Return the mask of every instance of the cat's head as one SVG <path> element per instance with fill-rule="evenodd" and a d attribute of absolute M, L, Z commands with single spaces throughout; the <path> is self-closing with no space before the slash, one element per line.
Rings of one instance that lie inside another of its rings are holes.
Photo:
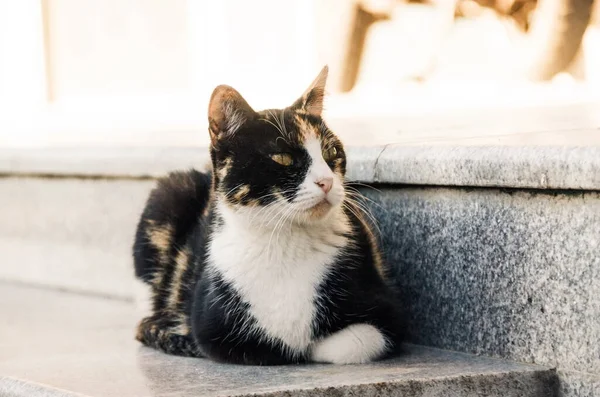
<path fill-rule="evenodd" d="M 324 92 L 328 69 L 325 67 L 303 95 L 287 108 L 258 111 L 254 111 L 236 90 L 228 86 L 219 86 L 213 92 L 209 106 L 209 129 L 216 196 L 219 201 L 238 212 L 255 216 L 258 222 L 273 219 L 273 223 L 279 220 L 303 223 L 318 222 L 341 207 L 345 197 L 344 182 L 346 159 L 342 143 L 327 126 L 322 118 Z"/>

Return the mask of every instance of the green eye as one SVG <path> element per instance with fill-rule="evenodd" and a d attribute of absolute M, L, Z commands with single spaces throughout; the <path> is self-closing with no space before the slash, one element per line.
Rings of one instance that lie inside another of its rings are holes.
<path fill-rule="evenodd" d="M 326 161 L 330 161 L 336 158 L 338 153 L 336 148 L 334 147 L 328 149 L 323 152 L 323 156 Z"/>
<path fill-rule="evenodd" d="M 285 166 L 289 166 L 293 164 L 293 159 L 291 155 L 290 154 L 282 153 L 278 153 L 280 154 L 275 154 L 271 155 L 271 159 L 281 165 Z"/>

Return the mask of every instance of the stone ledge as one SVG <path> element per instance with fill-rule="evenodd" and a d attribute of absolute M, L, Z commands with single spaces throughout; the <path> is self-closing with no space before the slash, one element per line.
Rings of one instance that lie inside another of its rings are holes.
<path fill-rule="evenodd" d="M 146 180 L 106 180 L 22 178 L 0 178 L 0 192 L 8 192 L 0 195 L 0 251 L 0 279 L 99 294 L 131 300 L 133 275 L 131 248 L 137 222 L 154 181 Z"/>
<path fill-rule="evenodd" d="M 374 170 L 373 182 L 392 184 L 404 184 L 450 186 L 494 187 L 548 189 L 600 190 L 600 147 L 405 147 L 391 144 L 384 149 L 379 157 Z"/>
<path fill-rule="evenodd" d="M 364 193 L 377 204 L 370 208 L 382 232 L 382 245 L 410 319 L 410 340 L 414 343 L 544 365 L 558 368 L 564 396 L 591 397 L 600 393 L 600 320 L 600 258 L 598 254 L 598 237 L 600 233 L 600 192 L 555 192 L 460 188 L 409 187 L 383 187 L 379 190 L 364 189 Z"/>
<path fill-rule="evenodd" d="M 49 386 L 26 381 L 19 379 L 0 375 L 0 396 L 5 397 L 88 397 L 81 394 L 71 392 L 64 390 L 54 388 Z"/>
<path fill-rule="evenodd" d="M 50 387 L 88 396 L 137 396 L 170 397 L 203 396 L 353 396 L 411 396 L 422 397 L 483 395 L 493 397 L 540 397 L 553 395 L 557 387 L 555 371 L 542 367 L 411 345 L 407 347 L 407 353 L 399 358 L 372 364 L 343 366 L 317 365 L 266 367 L 239 366 L 219 364 L 207 360 L 169 356 L 141 346 L 133 338 L 135 323 L 139 317 L 135 312 L 134 305 L 119 301 L 3 284 L 0 290 L 0 311 L 8 321 L 0 330 L 0 373 Z M 19 382 L 0 377 L 0 396 L 7 387 L 18 388 Z M 56 397 L 62 394 L 47 394 Z"/>
<path fill-rule="evenodd" d="M 81 147 L 77 148 L 14 149 L 0 149 L 0 174 L 17 176 L 22 175 L 81 176 L 85 177 L 94 176 L 112 178 L 127 178 L 156 177 L 161 176 L 172 170 L 191 168 L 204 168 L 210 159 L 207 147 L 173 148 L 163 147 L 122 147 L 100 148 Z"/>
<path fill-rule="evenodd" d="M 429 146 L 425 147 L 397 145 L 348 147 L 348 179 L 365 183 L 487 187 L 577 190 L 600 190 L 600 146 L 583 147 L 529 146 Z M 205 169 L 209 161 L 208 147 L 173 148 L 137 147 L 133 148 L 6 149 L 0 150 L 0 175 L 15 175 L 90 176 L 113 178 L 130 178 L 157 177 L 176 169 L 196 168 Z"/>

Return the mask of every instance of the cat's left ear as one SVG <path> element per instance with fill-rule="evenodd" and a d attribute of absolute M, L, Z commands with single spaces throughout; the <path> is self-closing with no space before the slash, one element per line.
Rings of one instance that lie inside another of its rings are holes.
<path fill-rule="evenodd" d="M 245 123 L 253 118 L 256 114 L 240 93 L 230 86 L 224 85 L 220 85 L 214 89 L 210 99 L 208 114 L 209 128 L 209 132 L 212 144 L 215 145 L 222 136 L 230 136 L 239 130 Z"/>
<path fill-rule="evenodd" d="M 325 93 L 325 89 L 328 72 L 328 67 L 326 64 L 317 77 L 299 99 L 295 101 L 292 107 L 303 111 L 314 116 L 321 116 L 323 109 L 323 104 Z"/>

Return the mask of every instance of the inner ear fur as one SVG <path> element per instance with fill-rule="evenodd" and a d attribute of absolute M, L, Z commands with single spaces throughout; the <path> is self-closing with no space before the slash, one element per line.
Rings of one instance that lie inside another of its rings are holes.
<path fill-rule="evenodd" d="M 325 94 L 325 89 L 328 73 L 328 66 L 326 65 L 304 93 L 292 106 L 314 116 L 321 116 L 323 111 L 323 105 Z"/>
<path fill-rule="evenodd" d="M 238 91 L 231 87 L 226 85 L 219 85 L 214 90 L 210 99 L 208 112 L 209 130 L 210 137 L 213 144 L 225 135 L 232 134 L 239 130 L 241 126 L 255 116 L 256 113 Z"/>

